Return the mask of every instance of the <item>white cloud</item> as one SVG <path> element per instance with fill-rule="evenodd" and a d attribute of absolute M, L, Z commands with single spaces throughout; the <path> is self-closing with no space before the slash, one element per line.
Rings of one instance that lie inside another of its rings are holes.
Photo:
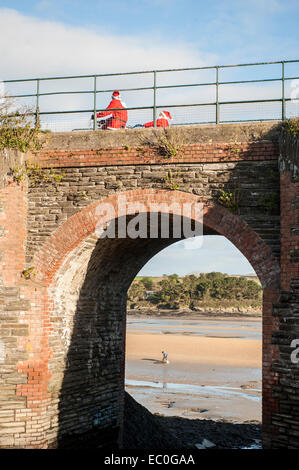
<path fill-rule="evenodd" d="M 243 274 L 254 273 L 252 266 L 237 248 L 228 240 L 222 236 L 204 236 L 202 245 L 196 251 L 186 249 L 185 244 L 187 240 L 180 241 L 166 248 L 153 257 L 142 269 L 138 275 L 148 275 L 159 276 L 163 274 L 169 274 L 176 273 L 181 275 L 185 275 L 192 272 L 208 272 L 217 271 L 229 274 Z M 202 237 L 195 237 L 194 242 L 196 244 L 196 239 Z"/>
<path fill-rule="evenodd" d="M 187 43 L 176 44 L 157 36 L 153 37 L 121 35 L 102 33 L 83 27 L 70 26 L 60 22 L 45 20 L 31 16 L 26 16 L 12 9 L 0 8 L 0 54 L 1 58 L 0 79 L 10 79 L 76 75 L 83 75 L 184 67 L 207 65 L 216 61 L 215 56 L 202 53 L 194 45 Z M 63 95 L 41 99 L 40 107 L 45 111 L 64 109 L 93 109 L 93 95 Z M 142 87 L 152 85 L 153 77 L 148 75 L 138 77 L 133 75 L 113 80 L 98 79 L 98 88 L 109 88 Z M 41 82 L 41 92 L 74 89 L 93 90 L 93 84 L 90 79 L 89 83 L 82 81 L 75 84 L 69 81 L 49 82 Z M 89 127 L 88 116 L 82 118 L 77 115 L 61 116 L 64 125 L 49 123 L 52 130 L 71 130 L 72 128 Z M 152 93 L 143 93 L 135 95 L 131 94 L 125 100 L 128 106 L 141 106 L 152 105 Z M 36 85 L 33 81 L 22 85 L 7 85 L 7 89 L 11 94 L 36 93 Z M 151 120 L 153 115 L 150 111 L 134 118 L 134 124 Z M 98 109 L 107 105 L 107 101 L 110 97 L 110 92 L 108 96 L 98 95 Z M 52 2 L 42 1 L 36 7 L 45 8 Z M 31 99 L 29 105 L 35 106 L 35 101 Z M 150 100 L 150 104 L 145 100 Z"/>
<path fill-rule="evenodd" d="M 195 44 L 183 43 L 175 43 L 157 35 L 149 37 L 143 36 L 116 35 L 98 32 L 88 28 L 71 26 L 55 21 L 45 20 L 31 16 L 26 16 L 12 9 L 0 8 L 0 28 L 1 34 L 0 49 L 1 59 L 0 78 L 7 79 L 53 76 L 81 75 L 146 70 L 203 66 L 219 63 L 217 56 L 199 51 Z M 159 89 L 157 103 L 162 105 L 210 102 L 215 102 L 215 87 Z M 219 98 L 224 101 L 269 98 L 279 98 L 281 91 L 279 81 L 265 87 L 259 84 L 247 85 L 227 85 L 220 88 Z M 280 105 L 276 104 L 225 106 L 221 108 L 220 118 L 224 120 L 280 118 Z M 76 95 L 42 97 L 39 106 L 42 111 L 85 109 L 93 109 L 93 95 Z M 174 119 L 173 123 L 210 122 L 215 120 L 215 106 L 181 108 L 173 109 Z M 106 79 L 98 78 L 98 89 L 126 88 L 152 86 L 153 76 L 148 74 L 141 76 L 131 76 Z M 215 80 L 215 70 L 158 75 L 158 84 L 211 82 Z M 52 130 L 70 130 L 74 128 L 85 128 L 91 126 L 89 116 L 70 114 L 47 119 Z M 68 81 L 41 82 L 41 92 L 75 90 L 93 90 L 92 80 L 82 79 L 76 82 Z M 124 92 L 124 99 L 129 107 L 153 106 L 153 91 Z M 130 125 L 152 121 L 152 110 L 130 112 Z M 36 93 L 36 83 L 27 82 L 26 86 L 18 86 L 16 91 L 7 85 L 7 90 L 13 93 Z M 110 94 L 100 93 L 97 98 L 97 109 L 107 106 Z M 37 8 L 49 8 L 51 1 L 44 0 L 37 4 Z M 225 69 L 227 73 L 233 73 L 233 69 Z M 250 68 L 243 73 L 251 73 Z M 259 78 L 252 75 L 250 78 Z"/>
<path fill-rule="evenodd" d="M 145 69 L 190 66 L 199 66 L 212 61 L 215 57 L 201 53 L 191 44 L 175 44 L 166 42 L 154 37 L 135 37 L 126 35 L 120 36 L 109 34 L 102 34 L 83 28 L 71 26 L 58 22 L 43 20 L 30 16 L 26 16 L 12 9 L 0 8 L 0 19 L 1 41 L 0 45 L 1 59 L 1 78 L 21 78 L 37 76 L 76 74 L 89 74 L 106 72 L 131 71 Z M 45 6 L 46 2 L 41 2 L 40 6 Z"/>
<path fill-rule="evenodd" d="M 198 237 L 189 238 L 183 241 L 183 243 L 184 249 L 189 250 L 196 250 L 201 248 L 203 244 L 203 236 L 196 236 Z"/>

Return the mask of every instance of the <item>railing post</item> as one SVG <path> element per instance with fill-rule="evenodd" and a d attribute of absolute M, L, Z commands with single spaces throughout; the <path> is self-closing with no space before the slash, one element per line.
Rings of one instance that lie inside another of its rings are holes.
<path fill-rule="evenodd" d="M 94 115 L 93 128 L 94 132 L 97 128 L 97 115 L 96 117 L 97 111 L 97 77 L 95 74 L 94 79 Z"/>
<path fill-rule="evenodd" d="M 153 113 L 153 119 L 154 127 L 156 127 L 156 71 L 152 72 L 154 73 L 154 86 L 153 84 L 154 92 L 154 96 Z"/>
<path fill-rule="evenodd" d="M 216 66 L 216 124 L 219 124 L 219 66 Z"/>
<path fill-rule="evenodd" d="M 282 63 L 282 79 L 281 77 L 282 83 L 282 120 L 285 120 L 285 85 L 285 64 L 282 60 L 281 65 Z"/>
<path fill-rule="evenodd" d="M 40 123 L 39 108 L 40 89 L 40 81 L 41 80 L 37 79 L 36 88 L 36 108 L 35 123 L 35 127 L 40 127 Z"/>

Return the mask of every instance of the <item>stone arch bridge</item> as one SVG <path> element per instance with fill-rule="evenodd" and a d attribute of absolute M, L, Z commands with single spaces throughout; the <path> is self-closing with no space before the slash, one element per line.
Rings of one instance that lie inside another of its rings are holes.
<path fill-rule="evenodd" d="M 1 285 L 0 324 L 0 448 L 108 447 L 121 446 L 123 416 L 126 308 L 126 292 L 138 271 L 157 252 L 177 240 L 171 232 L 168 239 L 161 236 L 162 219 L 168 214 L 171 220 L 182 221 L 180 209 L 186 204 L 192 208 L 189 217 L 195 227 L 197 217 L 195 209 L 201 203 L 203 210 L 203 234 L 225 235 L 247 258 L 258 275 L 263 287 L 263 447 L 299 447 L 299 407 L 298 403 L 299 365 L 291 361 L 291 341 L 299 337 L 297 298 L 299 285 L 298 266 L 299 259 L 298 180 L 294 175 L 296 148 L 277 123 L 264 123 L 192 127 L 163 130 L 150 129 L 109 132 L 82 132 L 47 134 L 41 136 L 41 148 L 36 152 L 25 154 L 9 151 L 2 152 L 1 171 L 2 178 L 0 224 Z M 98 226 L 108 227 L 113 218 L 128 224 L 140 209 L 140 203 L 148 219 L 158 205 L 157 237 L 137 238 L 123 237 L 99 238 Z M 52 168 L 63 179 L 33 181 L 29 178 L 16 178 L 16 174 L 26 161 L 45 169 Z M 220 191 L 233 194 L 233 209 L 220 203 Z M 97 210 L 104 204 L 115 209 L 114 214 Z"/>

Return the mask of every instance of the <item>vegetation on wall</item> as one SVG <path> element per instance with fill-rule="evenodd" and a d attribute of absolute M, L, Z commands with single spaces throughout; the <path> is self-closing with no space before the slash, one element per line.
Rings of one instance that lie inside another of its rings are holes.
<path fill-rule="evenodd" d="M 49 183 L 59 183 L 64 175 L 63 173 L 57 174 L 53 168 L 48 169 L 44 169 L 40 167 L 37 163 L 26 162 L 25 164 L 12 168 L 12 175 L 15 181 L 19 183 L 27 177 L 30 183 L 34 185 L 42 182 Z"/>
<path fill-rule="evenodd" d="M 169 130 L 161 127 L 158 131 L 153 131 L 150 137 L 148 136 L 146 137 L 142 136 L 140 143 L 144 146 L 153 149 L 155 153 L 159 155 L 165 159 L 170 159 L 175 157 L 180 159 L 184 154 L 184 145 L 186 144 L 185 140 L 184 135 L 179 129 L 172 129 L 170 133 Z M 142 151 L 147 152 L 145 148 L 141 147 L 136 149 L 138 151 Z"/>
<path fill-rule="evenodd" d="M 28 107 L 17 107 L 13 100 L 7 95 L 0 96 L 0 149 L 8 148 L 18 150 L 22 152 L 25 152 L 29 150 L 36 150 L 40 148 L 40 145 L 38 139 L 38 135 L 40 132 L 40 126 L 39 122 L 36 118 L 36 114 Z"/>
<path fill-rule="evenodd" d="M 290 135 L 294 136 L 298 136 L 299 134 L 299 118 L 292 118 L 283 122 L 283 127 Z"/>
<path fill-rule="evenodd" d="M 179 189 L 180 177 L 181 176 L 180 171 L 176 172 L 174 176 L 171 170 L 169 170 L 166 174 L 164 178 L 164 182 L 165 182 L 167 188 L 173 190 L 177 190 Z"/>
<path fill-rule="evenodd" d="M 261 197 L 260 202 L 260 203 L 265 210 L 270 213 L 274 213 L 279 210 L 280 206 L 280 196 L 279 192 L 270 192 L 272 193 L 268 193 Z"/>
<path fill-rule="evenodd" d="M 240 198 L 240 191 L 237 187 L 236 189 L 227 191 L 223 190 L 219 191 L 218 199 L 218 203 L 222 205 L 231 211 L 235 213 L 238 211 Z"/>

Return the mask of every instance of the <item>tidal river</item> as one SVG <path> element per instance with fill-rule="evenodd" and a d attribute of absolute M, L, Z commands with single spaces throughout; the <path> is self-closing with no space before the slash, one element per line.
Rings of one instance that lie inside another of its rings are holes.
<path fill-rule="evenodd" d="M 261 318 L 203 318 L 199 319 L 189 318 L 178 319 L 153 317 L 136 317 L 129 315 L 127 321 L 126 356 L 126 390 L 140 403 L 154 413 L 158 413 L 168 416 L 181 416 L 190 418 L 221 419 L 233 422 L 261 421 L 261 383 L 262 343 Z M 169 364 L 162 363 L 162 350 L 167 351 Z"/>

